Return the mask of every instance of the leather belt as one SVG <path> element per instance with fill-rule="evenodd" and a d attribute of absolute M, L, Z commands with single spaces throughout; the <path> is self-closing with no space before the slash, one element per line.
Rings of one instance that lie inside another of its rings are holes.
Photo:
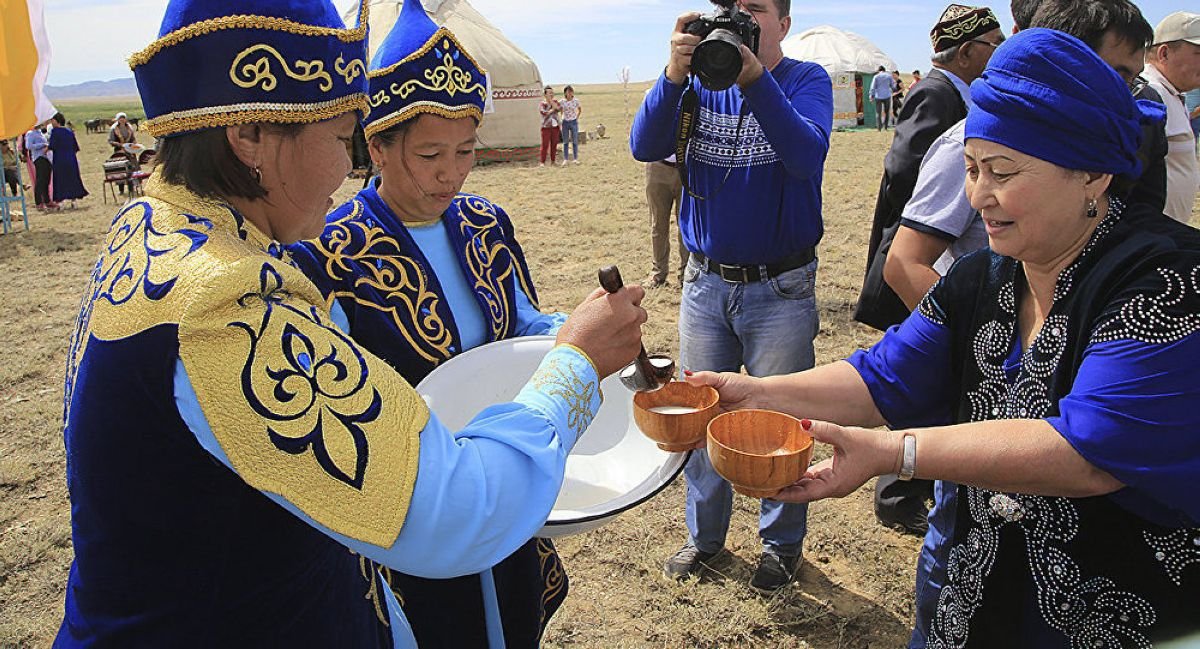
<path fill-rule="evenodd" d="M 815 248 L 810 247 L 779 262 L 765 265 L 766 277 L 761 274 L 762 265 L 721 264 L 705 257 L 701 254 L 692 252 L 691 256 L 701 267 L 709 272 L 720 275 L 725 281 L 737 283 L 749 283 L 761 281 L 810 264 L 817 258 Z"/>

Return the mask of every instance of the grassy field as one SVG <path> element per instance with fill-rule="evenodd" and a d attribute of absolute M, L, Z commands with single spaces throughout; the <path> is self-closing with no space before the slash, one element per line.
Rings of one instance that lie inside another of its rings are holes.
<path fill-rule="evenodd" d="M 845 648 L 902 646 L 911 620 L 913 565 L 919 541 L 880 527 L 873 519 L 869 486 L 847 498 L 812 505 L 800 581 L 767 599 L 754 595 L 747 584 L 760 548 L 756 532 L 757 502 L 738 496 L 727 546 L 733 556 L 701 581 L 673 585 L 661 576 L 661 562 L 686 539 L 682 479 L 659 496 L 602 529 L 558 543 L 571 579 L 571 594 L 547 632 L 545 646 L 590 648 L 713 647 Z M 0 647 L 47 646 L 61 621 L 64 586 L 72 554 L 61 423 L 61 405 L 65 350 L 89 271 L 116 206 L 101 202 L 101 161 L 109 154 L 104 135 L 83 133 L 82 120 L 123 111 L 140 117 L 137 101 L 121 102 L 63 104 L 62 108 L 80 128 L 81 162 L 90 196 L 78 210 L 32 215 L 32 230 L 0 237 L 0 444 Z M 650 273 L 650 250 L 643 167 L 629 156 L 626 97 L 619 86 L 580 86 L 577 94 L 586 108 L 583 130 L 605 123 L 609 136 L 583 145 L 580 166 L 540 169 L 530 163 L 491 165 L 474 170 L 465 188 L 501 203 L 513 217 L 547 309 L 570 310 L 595 284 L 595 270 L 616 262 L 630 282 Z M 826 233 L 820 249 L 818 362 L 831 362 L 875 341 L 878 334 L 852 322 L 850 317 L 861 279 L 875 192 L 891 132 L 835 133 L 825 173 L 824 193 Z M 653 351 L 677 352 L 678 285 L 650 292 L 645 303 L 652 317 L 645 327 L 646 346 Z M 334 200 L 350 197 L 362 181 L 347 181 Z M 646 86 L 630 87 L 627 100 L 632 110 Z"/>
<path fill-rule="evenodd" d="M 129 118 L 144 119 L 145 116 L 138 97 L 114 97 L 110 98 L 81 100 L 60 100 L 54 104 L 74 126 L 77 132 L 84 133 L 86 129 L 84 125 L 87 120 L 95 118 L 111 119 L 119 112 L 125 112 Z M 153 144 L 147 140 L 146 145 Z"/>

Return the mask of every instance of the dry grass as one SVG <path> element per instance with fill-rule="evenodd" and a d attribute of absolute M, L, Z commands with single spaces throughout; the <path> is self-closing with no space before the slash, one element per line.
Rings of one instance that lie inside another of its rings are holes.
<path fill-rule="evenodd" d="M 875 524 L 869 490 L 812 506 L 800 583 L 766 599 L 753 595 L 746 585 L 758 553 L 755 503 L 739 496 L 729 536 L 730 559 L 702 581 L 675 585 L 661 578 L 661 563 L 685 538 L 681 480 L 658 497 L 600 530 L 559 542 L 571 579 L 571 595 L 547 631 L 547 647 L 897 647 L 905 642 L 910 621 L 913 563 L 919 543 Z M 86 184 L 93 194 L 79 211 L 32 216 L 33 230 L 0 237 L 0 481 L 0 647 L 45 646 L 61 620 L 64 585 L 71 556 L 61 423 L 61 392 L 65 351 L 83 287 L 114 207 L 100 202 L 100 161 L 108 155 L 103 135 L 79 133 Z M 474 170 L 466 189 L 495 199 L 511 213 L 534 269 L 544 308 L 569 309 L 595 284 L 596 267 L 617 262 L 630 282 L 650 273 L 649 242 L 642 166 L 629 157 L 624 97 L 619 86 L 579 87 L 587 131 L 604 122 L 610 137 L 583 145 L 581 166 L 539 169 L 529 164 L 491 165 Z M 831 362 L 875 341 L 877 335 L 851 321 L 881 165 L 891 134 L 870 132 L 835 133 L 825 175 L 825 232 L 818 285 L 821 329 L 817 344 L 818 362 Z M 677 352 L 678 286 L 651 292 L 645 302 L 652 316 L 645 330 L 648 349 Z M 120 107 L 73 106 L 70 112 L 82 118 Z M 347 199 L 361 183 L 348 180 L 336 198 Z M 630 109 L 641 98 L 641 86 L 629 89 Z"/>

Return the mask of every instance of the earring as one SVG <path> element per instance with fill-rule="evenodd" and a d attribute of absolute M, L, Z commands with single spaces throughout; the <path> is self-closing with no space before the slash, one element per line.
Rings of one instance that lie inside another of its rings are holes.
<path fill-rule="evenodd" d="M 259 167 L 256 166 L 251 169 L 251 175 L 260 186 L 262 182 L 262 175 Z"/>
<path fill-rule="evenodd" d="M 1086 217 L 1090 219 L 1098 218 L 1098 211 L 1097 200 L 1093 198 L 1089 201 L 1086 212 Z"/>

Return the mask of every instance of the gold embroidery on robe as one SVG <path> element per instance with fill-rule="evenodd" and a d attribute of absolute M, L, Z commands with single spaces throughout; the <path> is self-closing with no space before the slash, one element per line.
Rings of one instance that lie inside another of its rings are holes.
<path fill-rule="evenodd" d="M 562 564 L 552 543 L 548 539 L 536 538 L 536 547 L 539 557 L 540 571 L 545 580 L 545 585 L 542 597 L 542 613 L 540 622 L 541 628 L 545 629 L 546 621 L 546 608 L 557 598 L 561 595 L 566 587 L 566 579 Z"/>
<path fill-rule="evenodd" d="M 460 229 L 467 246 L 464 255 L 470 274 L 468 278 L 476 295 L 482 296 L 487 307 L 486 314 L 493 340 L 502 339 L 513 316 L 509 311 L 509 301 L 505 281 L 512 273 L 516 259 L 507 246 L 495 213 L 495 206 L 485 199 L 475 196 L 460 196 L 456 200 L 462 215 Z M 496 269 L 496 260 L 502 253 L 509 257 L 508 266 Z"/>
<path fill-rule="evenodd" d="M 380 227 L 368 225 L 361 217 L 364 205 L 356 198 L 350 214 L 327 226 L 325 233 L 316 244 L 325 260 L 325 272 L 328 277 L 339 282 L 354 276 L 353 289 L 332 292 L 329 297 L 330 305 L 337 298 L 345 297 L 354 300 L 357 304 L 389 314 L 398 330 L 417 353 L 434 363 L 450 359 L 453 340 L 450 330 L 437 313 L 442 297 L 431 289 L 426 272 L 417 261 L 402 254 L 400 244 Z M 386 296 L 383 304 L 364 299 L 354 289 L 370 287 Z"/>
<path fill-rule="evenodd" d="M 567 424 L 577 437 L 581 435 L 594 418 L 591 408 L 592 397 L 597 394 L 598 386 L 596 382 L 583 379 L 570 364 L 558 357 L 554 357 L 545 362 L 535 373 L 529 384 L 547 395 L 562 398 L 568 407 Z"/>
<path fill-rule="evenodd" d="M 155 175 L 146 184 L 147 196 L 119 212 L 98 258 L 69 352 L 67 403 L 89 339 L 120 340 L 164 324 L 178 326 L 179 352 L 212 432 L 242 479 L 257 489 L 282 495 L 319 523 L 339 533 L 383 547 L 392 545 L 403 523 L 415 481 L 421 431 L 429 419 L 428 408 L 412 388 L 384 362 L 361 349 L 332 324 L 317 288 L 295 268 L 266 253 L 279 247 L 223 204 L 199 198 L 185 189 L 163 183 Z"/>
<path fill-rule="evenodd" d="M 390 546 L 401 529 L 416 477 L 419 435 L 429 416 L 423 400 L 386 363 L 363 350 L 329 320 L 318 291 L 298 270 L 263 254 L 231 262 L 187 307 L 180 325 L 180 354 L 212 430 L 233 466 L 247 483 L 261 490 L 280 494 L 315 520 L 337 532 L 383 547 Z"/>

